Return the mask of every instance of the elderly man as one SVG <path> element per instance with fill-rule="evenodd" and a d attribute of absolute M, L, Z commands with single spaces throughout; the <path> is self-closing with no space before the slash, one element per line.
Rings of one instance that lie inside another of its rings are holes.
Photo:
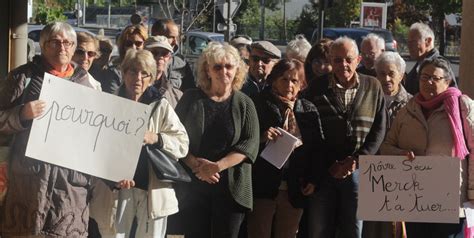
<path fill-rule="evenodd" d="M 330 61 L 333 67 L 333 73 L 326 78 L 315 81 L 308 89 L 307 98 L 313 102 L 319 111 L 321 124 L 319 139 L 315 140 L 314 146 L 319 148 L 311 167 L 312 183 L 317 188 L 310 201 L 309 210 L 309 229 L 311 238 L 322 238 L 333 237 L 337 234 L 341 237 L 361 238 L 362 222 L 356 218 L 359 177 L 358 165 L 358 155 L 375 154 L 384 138 L 387 118 L 385 108 L 384 94 L 379 82 L 373 77 L 359 74 L 355 71 L 361 59 L 355 41 L 345 36 L 334 40 L 330 49 Z"/>
<path fill-rule="evenodd" d="M 374 66 L 376 58 L 380 56 L 385 50 L 385 42 L 383 38 L 373 33 L 371 33 L 364 37 L 361 43 L 361 56 L 362 54 L 361 66 L 357 70 L 357 72 L 363 74 L 376 77 L 375 67 Z"/>
<path fill-rule="evenodd" d="M 409 52 L 411 59 L 418 61 L 413 67 L 411 71 L 407 75 L 404 84 L 406 89 L 410 94 L 414 95 L 419 92 L 419 84 L 418 79 L 419 67 L 423 61 L 436 58 L 442 57 L 439 52 L 434 46 L 435 39 L 434 34 L 432 30 L 428 25 L 421 23 L 415 23 L 410 26 L 410 29 L 408 35 L 408 46 Z M 453 80 L 450 86 L 456 85 L 456 80 Z M 452 78 L 455 79 L 455 75 L 452 75 Z"/>
<path fill-rule="evenodd" d="M 9 237 L 87 237 L 87 232 L 89 216 L 89 203 L 91 176 L 83 173 L 30 158 L 25 156 L 25 152 L 31 127 L 32 120 L 40 116 L 45 110 L 45 102 L 38 100 L 42 86 L 44 73 L 48 73 L 56 76 L 85 86 L 92 87 L 86 70 L 71 63 L 71 59 L 75 51 L 77 44 L 76 33 L 72 27 L 66 23 L 57 22 L 46 25 L 40 34 L 40 44 L 42 55 L 31 62 L 14 69 L 2 83 L 0 87 L 0 109 L 8 113 L 8 128 L 1 128 L 15 135 L 10 152 L 10 169 L 7 194 L 4 205 L 4 219 L 0 220 L 3 230 L 2 236 Z"/>
<path fill-rule="evenodd" d="M 241 91 L 250 96 L 254 95 L 262 91 L 266 84 L 266 78 L 270 73 L 273 67 L 278 61 L 281 57 L 281 51 L 274 45 L 270 42 L 266 41 L 257 41 L 253 43 L 252 42 L 249 61 L 249 71 L 245 82 L 241 90 Z"/>
<path fill-rule="evenodd" d="M 92 35 L 88 33 L 84 32 L 77 32 L 77 46 L 74 54 L 72 59 L 76 64 L 84 69 L 84 70 L 89 71 L 94 61 L 98 56 L 98 52 L 99 44 L 98 40 Z M 89 73 L 89 79 L 93 88 L 101 91 L 101 84 L 95 80 L 93 76 Z"/>
<path fill-rule="evenodd" d="M 179 48 L 179 43 L 180 34 L 178 25 L 171 19 L 160 19 L 155 22 L 152 27 L 152 36 L 156 36 L 159 35 L 167 37 L 170 45 L 173 47 L 173 55 L 167 69 L 167 79 L 175 88 L 179 89 L 184 92 L 185 90 L 196 87 L 193 73 L 188 63 L 184 59 L 182 55 L 178 54 Z"/>

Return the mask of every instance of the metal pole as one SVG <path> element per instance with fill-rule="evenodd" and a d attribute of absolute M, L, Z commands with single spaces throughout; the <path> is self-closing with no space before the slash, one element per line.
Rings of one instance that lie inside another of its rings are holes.
<path fill-rule="evenodd" d="M 265 0 L 261 0 L 260 2 L 261 14 L 260 26 L 259 33 L 260 40 L 264 40 L 265 36 L 264 32 L 265 28 Z"/>
<path fill-rule="evenodd" d="M 327 0 L 323 0 L 321 1 L 320 2 L 319 20 L 319 29 L 317 37 L 318 42 L 323 36 L 324 23 L 325 13 L 324 13 L 327 2 Z"/>
<path fill-rule="evenodd" d="M 231 0 L 227 0 L 227 29 L 225 39 L 225 41 L 230 41 L 231 37 L 231 26 L 232 22 L 231 13 Z"/>
<path fill-rule="evenodd" d="M 288 39 L 287 25 L 286 12 L 286 2 L 285 0 L 281 0 L 283 1 L 283 13 L 284 29 L 284 41 L 285 43 Z"/>
<path fill-rule="evenodd" d="M 216 28 L 216 0 L 212 1 L 214 2 L 213 11 L 213 32 L 215 32 Z"/>
<path fill-rule="evenodd" d="M 82 25 L 85 25 L 86 23 L 86 0 L 83 0 L 83 16 L 82 21 L 83 19 Z"/>
<path fill-rule="evenodd" d="M 111 26 L 111 0 L 108 0 L 108 14 L 107 23 L 107 27 L 110 28 Z"/>

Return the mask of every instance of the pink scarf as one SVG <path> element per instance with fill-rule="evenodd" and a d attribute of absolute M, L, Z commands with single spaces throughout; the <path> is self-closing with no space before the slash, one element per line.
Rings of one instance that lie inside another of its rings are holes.
<path fill-rule="evenodd" d="M 449 87 L 448 89 L 430 100 L 426 100 L 419 92 L 415 98 L 415 101 L 424 109 L 431 111 L 439 107 L 443 103 L 450 122 L 451 132 L 452 132 L 455 152 L 455 156 L 463 160 L 469 152 L 466 145 L 464 137 L 460 112 L 459 97 L 463 94 L 458 89 L 453 87 Z"/>

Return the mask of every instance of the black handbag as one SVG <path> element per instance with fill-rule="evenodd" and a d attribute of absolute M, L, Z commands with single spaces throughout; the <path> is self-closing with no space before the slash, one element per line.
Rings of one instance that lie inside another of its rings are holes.
<path fill-rule="evenodd" d="M 150 163 L 155 174 L 159 180 L 170 182 L 191 182 L 191 178 L 188 173 L 178 161 L 170 157 L 165 153 L 159 149 L 151 145 L 147 145 L 145 148 L 146 158 L 147 156 Z"/>

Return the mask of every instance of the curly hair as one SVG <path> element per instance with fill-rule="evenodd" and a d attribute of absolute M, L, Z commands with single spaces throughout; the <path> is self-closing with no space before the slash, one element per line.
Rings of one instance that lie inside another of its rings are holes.
<path fill-rule="evenodd" d="M 211 80 L 208 74 L 209 68 L 214 64 L 226 60 L 233 64 L 237 67 L 235 76 L 232 83 L 232 89 L 235 91 L 240 90 L 244 82 L 247 71 L 245 64 L 241 58 L 236 48 L 227 43 L 214 42 L 210 42 L 208 46 L 203 51 L 197 62 L 197 86 L 203 90 L 209 90 L 211 87 Z"/>

